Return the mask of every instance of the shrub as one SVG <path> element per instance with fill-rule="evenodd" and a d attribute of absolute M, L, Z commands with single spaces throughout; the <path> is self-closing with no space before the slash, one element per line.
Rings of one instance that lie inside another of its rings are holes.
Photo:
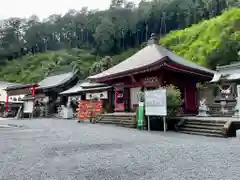
<path fill-rule="evenodd" d="M 179 113 L 181 104 L 181 94 L 180 90 L 176 87 L 172 85 L 168 85 L 170 86 L 166 86 L 167 98 L 167 116 L 169 117 L 173 117 L 177 115 Z"/>

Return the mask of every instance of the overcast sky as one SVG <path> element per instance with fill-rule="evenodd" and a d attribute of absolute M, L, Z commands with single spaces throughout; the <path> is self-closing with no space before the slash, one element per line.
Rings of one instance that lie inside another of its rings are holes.
<path fill-rule="evenodd" d="M 0 19 L 3 19 L 11 17 L 24 17 L 26 18 L 34 14 L 38 15 L 42 20 L 52 14 L 62 14 L 66 13 L 69 9 L 74 9 L 79 10 L 83 7 L 87 7 L 90 9 L 106 9 L 109 7 L 111 0 L 1 0 L 0 13 Z M 134 2 L 138 2 L 140 0 L 133 0 Z"/>

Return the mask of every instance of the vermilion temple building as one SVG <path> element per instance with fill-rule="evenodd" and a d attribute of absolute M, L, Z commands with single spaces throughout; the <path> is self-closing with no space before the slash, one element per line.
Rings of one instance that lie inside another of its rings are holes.
<path fill-rule="evenodd" d="M 87 78 L 94 82 L 103 83 L 111 85 L 115 88 L 115 111 L 124 111 L 129 112 L 134 111 L 135 107 L 138 103 L 138 99 L 137 95 L 141 88 L 156 88 L 163 85 L 172 84 L 176 86 L 180 89 L 182 95 L 182 99 L 184 99 L 184 112 L 194 114 L 197 112 L 197 107 L 198 103 L 197 98 L 197 91 L 196 84 L 199 82 L 211 81 L 215 72 L 185 59 L 179 56 L 159 45 L 157 45 L 158 41 L 156 37 L 152 34 L 147 46 L 122 62 L 100 73 Z"/>

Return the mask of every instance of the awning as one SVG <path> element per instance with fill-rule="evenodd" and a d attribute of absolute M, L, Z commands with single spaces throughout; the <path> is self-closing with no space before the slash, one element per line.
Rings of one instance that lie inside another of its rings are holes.
<path fill-rule="evenodd" d="M 69 89 L 60 93 L 62 95 L 72 94 L 80 92 L 83 88 L 82 89 L 81 84 L 78 84 Z"/>
<path fill-rule="evenodd" d="M 82 87 L 81 84 L 78 84 L 73 87 L 67 90 L 60 93 L 60 95 L 67 95 L 79 93 L 94 91 L 99 91 L 106 90 L 112 88 L 112 86 L 103 86 L 99 87 L 85 88 Z"/>
<path fill-rule="evenodd" d="M 225 78 L 228 80 L 236 80 L 240 79 L 240 73 L 232 73 L 234 74 L 230 74 Z"/>
<path fill-rule="evenodd" d="M 105 90 L 112 88 L 112 86 L 107 86 L 103 87 L 99 87 L 93 88 L 82 89 L 81 92 L 88 92 L 92 91 Z"/>
<path fill-rule="evenodd" d="M 81 87 L 86 88 L 99 87 L 107 86 L 107 84 L 101 83 L 97 83 L 91 82 L 85 81 L 87 82 L 83 82 L 79 85 L 81 85 Z"/>

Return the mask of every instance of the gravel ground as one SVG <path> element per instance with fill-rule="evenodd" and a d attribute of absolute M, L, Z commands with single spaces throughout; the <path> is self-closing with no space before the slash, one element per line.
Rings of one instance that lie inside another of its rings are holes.
<path fill-rule="evenodd" d="M 0 121 L 0 124 L 18 124 L 26 126 L 24 127 L 0 128 L 0 180 L 68 180 L 72 179 L 85 180 L 146 180 L 150 179 L 163 180 L 240 180 L 240 140 L 233 138 L 214 138 L 188 135 L 171 132 L 150 132 L 105 125 L 82 123 L 76 123 L 75 121 L 42 119 L 43 120 L 22 120 L 21 121 L 7 120 Z"/>

